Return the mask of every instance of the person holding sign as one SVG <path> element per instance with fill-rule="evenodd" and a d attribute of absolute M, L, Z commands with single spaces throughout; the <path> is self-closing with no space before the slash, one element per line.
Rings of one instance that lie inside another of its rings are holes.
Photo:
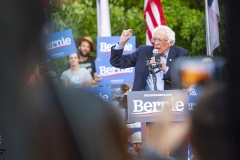
<path fill-rule="evenodd" d="M 155 90 L 152 74 L 150 74 L 149 69 L 155 68 L 160 70 L 160 72 L 156 73 L 157 80 L 156 85 L 158 90 L 182 89 L 180 82 L 180 77 L 172 77 L 172 73 L 178 70 L 173 68 L 173 63 L 177 58 L 181 64 L 182 57 L 188 57 L 189 55 L 188 51 L 180 47 L 174 46 L 175 40 L 175 32 L 169 27 L 161 25 L 154 29 L 152 36 L 152 42 L 155 46 L 151 46 L 143 45 L 139 46 L 137 50 L 130 54 L 122 55 L 123 53 L 124 47 L 127 42 L 132 36 L 132 29 L 123 30 L 118 44 L 112 47 L 111 51 L 111 55 L 110 62 L 114 67 L 121 68 L 135 67 L 135 74 L 133 86 L 132 91 L 151 91 Z M 158 55 L 159 65 L 157 68 L 155 67 L 157 64 L 155 59 Z M 150 66 L 147 69 L 146 65 L 146 60 Z"/>
<path fill-rule="evenodd" d="M 77 46 L 78 53 L 80 56 L 79 61 L 79 65 L 80 67 L 84 67 L 90 72 L 92 77 L 95 81 L 95 83 L 96 83 L 102 79 L 96 74 L 95 59 L 94 57 L 90 56 L 90 52 L 95 52 L 96 50 L 96 46 L 93 42 L 92 38 L 90 36 L 86 36 L 84 37 L 79 37 L 75 38 L 76 48 Z"/>
<path fill-rule="evenodd" d="M 91 86 L 93 82 L 92 79 L 90 72 L 87 69 L 83 67 L 79 67 L 78 63 L 79 61 L 79 55 L 76 53 L 72 54 L 71 53 L 68 57 L 68 61 L 70 65 L 70 69 L 67 70 L 63 72 L 60 79 L 61 79 L 63 86 L 71 88 L 75 88 Z"/>

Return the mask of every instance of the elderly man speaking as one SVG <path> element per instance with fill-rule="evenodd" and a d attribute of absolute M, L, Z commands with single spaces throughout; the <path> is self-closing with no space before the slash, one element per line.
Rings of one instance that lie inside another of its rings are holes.
<path fill-rule="evenodd" d="M 181 89 L 180 81 L 180 77 L 176 78 L 172 76 L 176 69 L 174 69 L 173 64 L 177 58 L 179 63 L 185 57 L 189 56 L 188 51 L 180 47 L 174 46 L 175 40 L 175 33 L 172 29 L 167 26 L 161 25 L 154 29 L 152 34 L 152 38 L 153 46 L 143 45 L 139 46 L 137 50 L 130 54 L 123 55 L 123 50 L 125 45 L 132 35 L 132 29 L 123 30 L 119 41 L 116 45 L 112 47 L 111 52 L 111 56 L 110 61 L 111 65 L 118 68 L 122 68 L 135 67 L 135 73 L 134 82 L 133 86 L 132 91 L 151 91 L 155 90 L 154 85 L 152 74 L 150 74 L 149 67 L 146 67 L 146 59 L 149 59 L 150 68 L 158 69 L 161 71 L 156 74 L 157 80 L 156 84 L 157 90 L 162 90 Z M 156 63 L 155 54 L 159 55 L 160 64 Z"/>

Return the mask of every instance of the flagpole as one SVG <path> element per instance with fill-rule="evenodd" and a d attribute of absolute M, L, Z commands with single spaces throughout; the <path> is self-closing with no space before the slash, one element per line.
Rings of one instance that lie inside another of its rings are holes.
<path fill-rule="evenodd" d="M 110 21 L 109 8 L 109 4 L 108 0 L 96 0 L 97 4 L 97 10 L 98 26 L 98 36 L 101 37 L 107 37 L 111 36 L 111 30 Z"/>
<path fill-rule="evenodd" d="M 100 25 L 101 27 L 100 22 L 100 15 L 99 4 L 99 0 L 96 0 L 97 8 L 97 29 L 98 33 L 97 31 L 98 35 L 99 37 L 101 32 Z"/>
<path fill-rule="evenodd" d="M 205 17 L 206 31 L 206 41 L 207 55 L 212 56 L 213 58 L 213 53 L 211 52 L 210 37 L 210 29 L 209 20 L 208 5 L 208 0 L 205 0 Z"/>

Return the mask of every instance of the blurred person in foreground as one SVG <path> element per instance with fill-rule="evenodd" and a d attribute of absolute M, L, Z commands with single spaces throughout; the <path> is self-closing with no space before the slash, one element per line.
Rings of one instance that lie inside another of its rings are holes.
<path fill-rule="evenodd" d="M 188 147 L 183 146 L 183 148 L 181 147 L 188 137 L 190 124 L 190 120 L 188 116 L 183 119 L 184 120 L 179 122 L 177 121 L 172 121 L 172 116 L 174 116 L 174 114 L 170 111 L 170 107 L 166 107 L 163 111 L 159 113 L 158 117 L 155 123 L 150 123 L 149 139 L 148 138 L 147 143 L 142 146 L 141 155 L 142 160 L 175 160 L 174 156 L 175 157 L 177 157 L 176 160 L 184 160 L 185 156 L 182 157 L 178 155 L 174 155 L 177 151 L 178 153 L 181 148 L 181 150 L 186 148 Z M 169 154 L 171 153 L 175 153 L 173 155 Z M 183 151 L 187 153 L 187 150 Z"/>
<path fill-rule="evenodd" d="M 228 103 L 228 95 L 227 97 L 228 91 L 226 86 L 221 85 L 209 85 L 205 91 L 203 95 L 198 101 L 194 111 L 192 115 L 192 121 L 190 133 L 190 140 L 193 150 L 194 157 L 198 160 L 211 160 L 215 159 L 220 160 L 224 160 L 229 159 L 232 153 L 231 152 L 230 144 L 232 143 L 231 141 L 230 134 L 231 130 L 229 129 L 228 108 L 231 107 Z"/>
<path fill-rule="evenodd" d="M 187 88 L 189 95 L 199 96 L 201 95 L 201 91 L 203 87 L 202 85 L 209 83 L 210 79 L 212 78 L 215 65 L 214 66 L 214 61 L 212 57 L 207 55 L 208 56 L 196 57 L 191 59 L 186 63 L 181 66 L 178 67 L 183 69 L 183 70 L 182 74 L 180 74 L 184 80 L 182 80 L 184 86 L 189 86 L 189 88 Z"/>
<path fill-rule="evenodd" d="M 116 45 L 112 47 L 111 51 L 111 55 L 110 62 L 112 66 L 119 68 L 124 68 L 135 67 L 135 73 L 133 86 L 131 91 L 153 91 L 154 87 L 152 75 L 149 70 L 146 66 L 146 58 L 150 60 L 151 67 L 156 66 L 155 56 L 153 56 L 153 50 L 156 49 L 159 56 L 161 60 L 160 62 L 161 66 L 157 68 L 162 71 L 156 73 L 157 81 L 157 90 L 161 90 L 182 89 L 182 87 L 178 77 L 174 77 L 176 70 L 173 66 L 177 58 L 180 64 L 183 57 L 188 57 L 189 55 L 188 51 L 180 47 L 174 46 L 175 40 L 175 33 L 172 29 L 167 26 L 160 25 L 153 30 L 152 35 L 152 41 L 154 44 L 154 46 L 143 45 L 139 46 L 137 50 L 130 54 L 122 55 L 123 53 L 124 47 L 127 42 L 132 36 L 132 29 L 123 30 L 119 41 Z"/>
<path fill-rule="evenodd" d="M 206 160 L 215 159 L 222 160 L 229 159 L 230 154 L 230 138 L 228 112 L 228 108 L 232 108 L 229 104 L 229 96 L 228 98 L 229 91 L 223 82 L 222 76 L 223 72 L 223 69 L 225 65 L 225 61 L 219 57 L 214 59 L 208 55 L 203 57 L 191 60 L 182 67 L 183 77 L 183 82 L 186 84 L 192 84 L 196 85 L 195 88 L 198 88 L 200 95 L 197 100 L 195 108 L 192 112 L 192 120 L 191 124 L 189 137 L 193 152 L 194 159 L 201 160 Z"/>
<path fill-rule="evenodd" d="M 50 87 L 51 84 L 35 88 L 28 88 L 26 83 L 31 72 L 29 69 L 33 61 L 44 57 L 43 52 L 42 29 L 44 21 L 44 12 L 41 0 L 25 0 L 21 1 L 17 0 L 4 0 L 0 8 L 0 19 L 1 23 L 0 28 L 1 35 L 0 40 L 0 67 L 1 76 L 5 77 L 0 79 L 1 90 L 0 91 L 0 130 L 3 140 L 1 146 L 8 150 L 2 155 L 0 155 L 0 159 L 13 160 L 94 160 L 98 159 L 105 160 L 121 160 L 126 159 L 125 146 L 127 136 L 119 114 L 116 109 L 95 96 L 79 89 L 67 89 L 62 90 L 58 88 Z M 11 60 L 11 67 L 9 67 L 9 60 Z"/>

